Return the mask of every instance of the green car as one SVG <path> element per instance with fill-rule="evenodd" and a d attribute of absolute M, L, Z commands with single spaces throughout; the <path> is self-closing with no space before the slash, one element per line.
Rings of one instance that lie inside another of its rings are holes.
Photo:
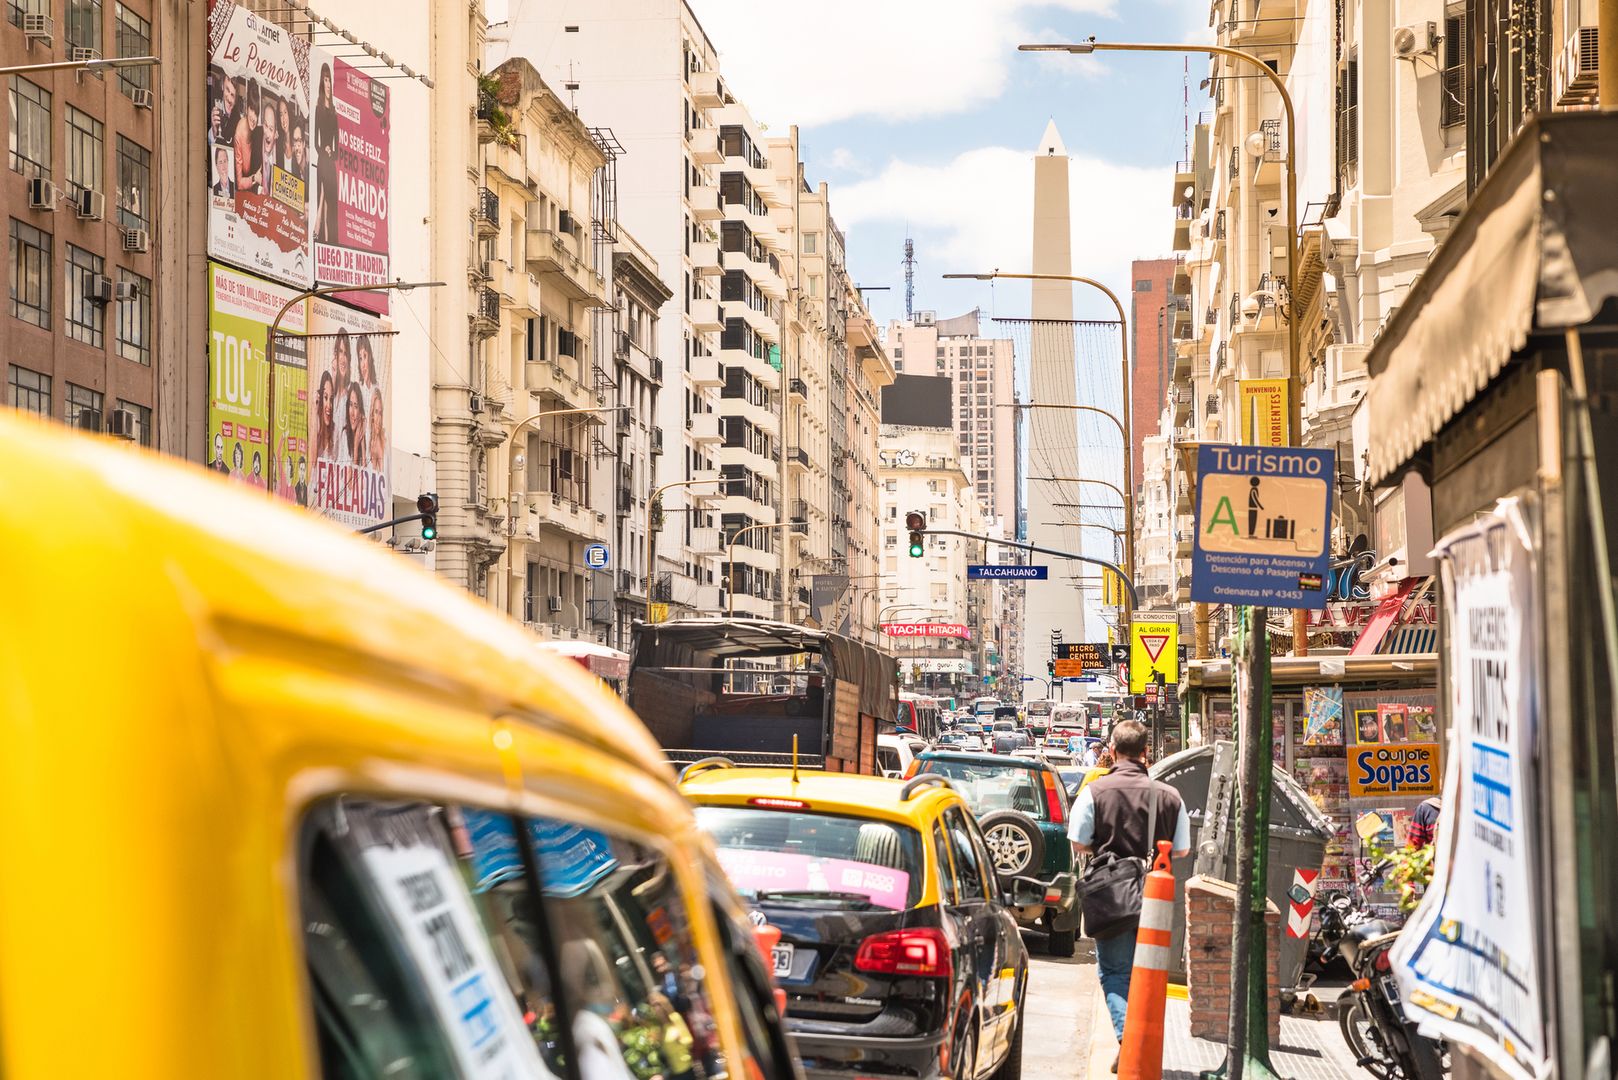
<path fill-rule="evenodd" d="M 916 771 L 945 775 L 974 812 L 1002 882 L 1020 876 L 1036 878 L 1047 885 L 1043 903 L 1013 909 L 1020 925 L 1045 931 L 1051 956 L 1072 957 L 1082 910 L 1076 900 L 1076 878 L 1071 844 L 1067 836 L 1069 801 L 1061 777 L 1054 768 L 1038 760 L 1000 755 L 933 749 L 917 757 Z"/>

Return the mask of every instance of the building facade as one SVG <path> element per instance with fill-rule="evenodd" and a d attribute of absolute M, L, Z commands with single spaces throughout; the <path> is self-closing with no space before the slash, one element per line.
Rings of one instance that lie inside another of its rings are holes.
<path fill-rule="evenodd" d="M 1174 365 L 1174 332 L 1178 325 L 1176 306 L 1189 307 L 1189 298 L 1173 293 L 1172 288 L 1178 260 L 1164 259 L 1135 260 L 1131 263 L 1130 346 L 1132 369 L 1130 395 L 1133 477 L 1134 490 L 1140 491 L 1145 470 L 1142 457 L 1144 440 L 1155 432 L 1171 379 Z"/>

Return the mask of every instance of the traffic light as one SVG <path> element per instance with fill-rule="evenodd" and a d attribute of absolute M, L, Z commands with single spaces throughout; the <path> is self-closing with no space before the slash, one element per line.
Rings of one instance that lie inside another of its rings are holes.
<path fill-rule="evenodd" d="M 421 515 L 421 538 L 425 541 L 437 540 L 436 514 L 439 504 L 435 492 L 419 495 L 416 503 L 418 511 Z"/>
<path fill-rule="evenodd" d="M 913 558 L 921 558 L 925 555 L 924 540 L 924 535 L 926 528 L 926 517 L 922 512 L 912 511 L 906 514 L 906 526 L 909 531 L 909 555 Z"/>
<path fill-rule="evenodd" d="M 1055 675 L 1055 659 L 1050 659 L 1047 663 L 1048 676 L 1054 679 Z"/>

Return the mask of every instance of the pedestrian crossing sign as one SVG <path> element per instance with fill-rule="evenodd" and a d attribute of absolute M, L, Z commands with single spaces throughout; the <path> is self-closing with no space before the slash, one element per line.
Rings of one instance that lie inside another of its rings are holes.
<path fill-rule="evenodd" d="M 1153 676 L 1161 672 L 1167 685 L 1178 685 L 1179 678 L 1178 622 L 1174 614 L 1138 616 L 1131 626 L 1131 641 L 1129 671 L 1131 694 L 1143 694 L 1147 686 L 1155 682 Z"/>

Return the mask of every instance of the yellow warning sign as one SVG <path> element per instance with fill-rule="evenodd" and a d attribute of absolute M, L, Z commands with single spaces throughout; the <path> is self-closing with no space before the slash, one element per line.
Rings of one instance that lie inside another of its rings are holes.
<path fill-rule="evenodd" d="M 1177 685 L 1179 681 L 1178 658 L 1178 622 L 1171 618 L 1153 618 L 1149 616 L 1132 623 L 1129 673 L 1131 693 L 1142 694 L 1155 673 L 1162 673 L 1166 685 Z"/>

